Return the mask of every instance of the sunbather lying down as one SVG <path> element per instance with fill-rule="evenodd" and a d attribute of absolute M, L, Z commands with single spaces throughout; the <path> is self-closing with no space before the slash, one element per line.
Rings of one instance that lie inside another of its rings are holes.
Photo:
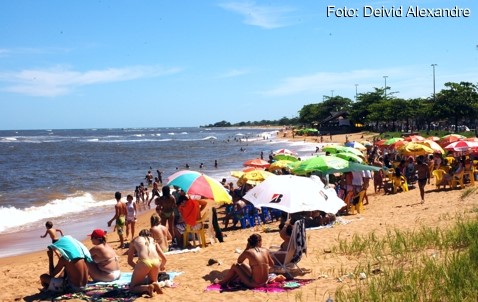
<path fill-rule="evenodd" d="M 236 263 L 232 265 L 223 280 L 216 282 L 226 287 L 231 281 L 239 281 L 249 288 L 257 288 L 263 286 L 267 283 L 269 276 L 269 269 L 274 265 L 268 249 L 262 248 L 262 240 L 260 234 L 253 234 L 248 238 L 248 242 L 245 250 L 240 254 Z M 243 262 L 247 259 L 249 263 L 249 265 Z"/>

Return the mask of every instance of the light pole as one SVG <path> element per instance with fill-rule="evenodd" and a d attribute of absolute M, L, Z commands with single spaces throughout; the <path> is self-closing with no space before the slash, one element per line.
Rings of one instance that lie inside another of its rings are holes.
<path fill-rule="evenodd" d="M 388 76 L 383 76 L 383 77 L 385 81 L 384 91 L 385 97 L 386 99 L 387 94 L 386 89 L 387 91 L 387 80 Z"/>
<path fill-rule="evenodd" d="M 431 64 L 431 65 L 433 69 L 433 96 L 435 102 L 436 100 L 435 85 L 435 66 L 436 68 L 437 64 Z"/>
<path fill-rule="evenodd" d="M 359 84 L 355 84 L 355 100 L 357 100 L 357 88 Z"/>

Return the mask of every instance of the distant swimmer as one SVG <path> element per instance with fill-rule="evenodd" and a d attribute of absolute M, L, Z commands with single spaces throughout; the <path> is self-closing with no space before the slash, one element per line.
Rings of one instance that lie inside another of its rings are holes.
<path fill-rule="evenodd" d="M 214 165 L 215 169 L 216 168 L 218 167 L 218 163 L 217 160 L 215 160 Z"/>
<path fill-rule="evenodd" d="M 185 168 L 188 169 L 190 168 L 189 164 L 186 163 Z"/>
<path fill-rule="evenodd" d="M 200 163 L 199 168 L 202 169 L 204 165 L 202 164 L 204 163 Z"/>

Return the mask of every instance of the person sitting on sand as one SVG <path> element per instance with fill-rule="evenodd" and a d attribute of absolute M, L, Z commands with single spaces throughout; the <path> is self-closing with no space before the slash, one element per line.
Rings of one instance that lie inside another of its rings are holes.
<path fill-rule="evenodd" d="M 161 225 L 161 220 L 159 216 L 155 213 L 151 216 L 150 220 L 150 224 L 151 226 L 150 231 L 151 235 L 156 242 L 160 247 L 160 248 L 163 252 L 167 252 L 169 249 L 169 241 L 172 240 L 172 236 L 167 227 Z"/>
<path fill-rule="evenodd" d="M 268 249 L 262 248 L 262 239 L 260 235 L 255 233 L 248 238 L 248 242 L 246 248 L 239 256 L 236 263 L 231 266 L 231 267 L 222 281 L 216 280 L 214 281 L 223 287 L 227 287 L 232 281 L 239 281 L 249 288 L 255 288 L 263 286 L 267 283 L 269 275 L 269 269 L 274 265 Z M 249 261 L 249 265 L 243 262 L 247 259 Z"/>
<path fill-rule="evenodd" d="M 53 243 L 57 242 L 59 238 L 58 238 L 56 233 L 58 232 L 62 237 L 63 235 L 63 234 L 62 230 L 53 228 L 53 224 L 51 221 L 47 221 L 45 224 L 46 229 L 47 229 L 44 235 L 43 235 L 39 237 L 44 238 L 48 235 L 49 235 Z"/>
<path fill-rule="evenodd" d="M 115 251 L 106 241 L 106 232 L 100 229 L 95 229 L 91 234 L 91 241 L 94 246 L 89 250 L 92 258 L 93 258 L 93 262 L 87 262 L 88 269 L 88 273 L 92 279 L 96 282 L 100 281 L 104 282 L 108 282 L 116 280 L 120 278 L 120 274 L 119 259 Z"/>
<path fill-rule="evenodd" d="M 146 293 L 152 297 L 154 292 L 161 294 L 162 291 L 158 283 L 158 273 L 165 270 L 165 266 L 167 261 L 166 257 L 152 237 L 149 230 L 144 229 L 139 232 L 139 234 L 131 243 L 128 252 L 128 264 L 133 267 L 133 271 L 129 288 L 131 292 L 138 293 Z M 135 253 L 138 257 L 138 261 L 134 262 Z"/>
<path fill-rule="evenodd" d="M 49 247 L 47 252 L 49 264 L 49 273 L 40 275 L 40 281 L 44 290 L 52 291 L 58 293 L 65 293 L 80 292 L 84 290 L 88 280 L 88 274 L 87 261 L 91 261 L 92 259 L 87 248 L 80 242 L 70 236 L 67 236 L 60 239 Z M 59 258 L 57 263 L 55 266 L 53 261 L 54 249 Z M 63 277 L 55 277 L 60 275 L 63 271 Z"/>

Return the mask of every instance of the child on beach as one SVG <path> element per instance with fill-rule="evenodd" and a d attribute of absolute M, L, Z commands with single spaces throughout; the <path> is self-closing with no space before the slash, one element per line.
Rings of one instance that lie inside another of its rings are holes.
<path fill-rule="evenodd" d="M 47 221 L 45 224 L 47 230 L 46 231 L 44 235 L 40 236 L 41 238 L 45 238 L 48 234 L 51 238 L 53 244 L 59 240 L 59 237 L 57 237 L 57 232 L 61 234 L 61 236 L 63 236 L 63 232 L 59 229 L 57 229 L 53 228 L 53 224 L 51 221 Z"/>

